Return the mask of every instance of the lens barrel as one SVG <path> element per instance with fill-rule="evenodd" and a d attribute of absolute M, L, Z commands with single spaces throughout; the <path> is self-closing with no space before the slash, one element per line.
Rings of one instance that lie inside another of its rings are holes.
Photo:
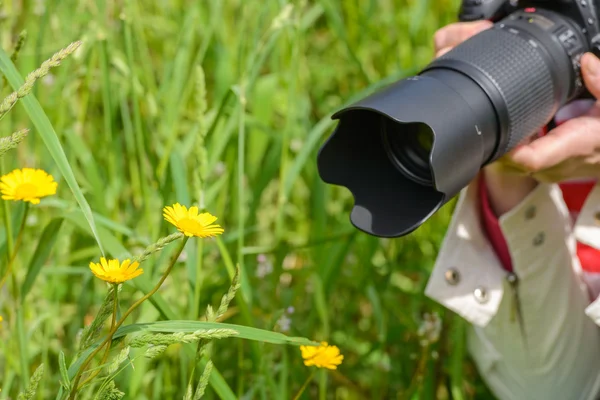
<path fill-rule="evenodd" d="M 537 9 L 533 12 L 518 11 L 453 49 L 424 68 L 419 75 L 402 80 L 334 114 L 339 123 L 334 132 L 320 150 L 317 162 L 321 178 L 328 183 L 348 187 L 356 200 L 349 218 L 357 228 L 372 235 L 383 237 L 399 237 L 414 231 L 468 184 L 483 166 L 496 160 L 548 123 L 559 108 L 582 91 L 578 59 L 587 49 L 587 43 L 581 29 L 569 18 L 547 10 Z"/>

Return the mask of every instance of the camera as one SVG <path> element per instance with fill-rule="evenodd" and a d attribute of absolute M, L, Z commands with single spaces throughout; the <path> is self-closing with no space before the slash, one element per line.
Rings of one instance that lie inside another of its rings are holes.
<path fill-rule="evenodd" d="M 600 53 L 600 31 L 595 0 L 549 0 L 545 1 L 463 0 L 459 14 L 460 21 L 489 20 L 495 23 L 492 27 L 472 37 L 433 61 L 414 76 L 403 79 L 335 113 L 332 118 L 338 121 L 335 130 L 319 150 L 317 164 L 320 177 L 325 183 L 346 187 L 355 198 L 350 220 L 355 227 L 371 235 L 388 238 L 405 236 L 417 229 L 474 179 L 482 167 L 500 158 L 524 140 L 548 125 L 559 108 L 574 99 L 591 96 L 582 83 L 579 59 L 586 52 Z"/>

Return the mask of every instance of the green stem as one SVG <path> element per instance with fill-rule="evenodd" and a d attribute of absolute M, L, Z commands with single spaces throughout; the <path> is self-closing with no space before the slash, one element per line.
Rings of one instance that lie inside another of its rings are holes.
<path fill-rule="evenodd" d="M 284 211 L 287 201 L 285 190 L 286 178 L 289 162 L 289 152 L 290 134 L 296 122 L 296 116 L 294 103 L 298 97 L 296 91 L 297 80 L 299 75 L 298 71 L 300 66 L 299 59 L 300 52 L 299 39 L 299 28 L 293 31 L 290 48 L 291 52 L 290 67 L 287 79 L 288 89 L 288 104 L 290 104 L 289 110 L 286 114 L 286 121 L 281 138 L 281 153 L 279 175 L 279 183 L 277 203 L 277 213 L 275 226 L 276 238 L 276 242 L 280 243 L 283 237 L 284 229 Z"/>
<path fill-rule="evenodd" d="M 29 203 L 25 202 L 25 208 L 19 229 L 19 231 L 16 243 L 13 250 L 13 254 L 10 261 L 14 260 L 15 256 L 19 249 L 22 242 L 23 235 L 25 227 L 26 222 L 28 215 L 30 207 L 29 208 Z"/>
<path fill-rule="evenodd" d="M 200 361 L 202 355 L 201 352 L 202 345 L 206 342 L 203 340 L 199 340 L 197 344 L 197 346 L 193 364 L 191 370 L 190 376 L 188 382 L 188 386 L 194 387 L 192 385 L 196 368 L 196 367 Z"/>
<path fill-rule="evenodd" d="M 237 262 L 242 273 L 244 270 L 244 266 L 243 261 L 244 257 L 243 253 L 244 239 L 244 222 L 245 194 L 244 182 L 245 170 L 245 108 L 246 102 L 245 85 L 245 81 L 243 78 L 240 83 L 239 100 L 239 105 L 240 109 L 238 131 L 238 174 L 237 178 L 238 182 L 238 230 L 237 253 Z"/>
<path fill-rule="evenodd" d="M 144 135 L 139 102 L 139 95 L 135 89 L 136 77 L 136 71 L 133 53 L 133 41 L 131 29 L 131 23 L 126 18 L 123 22 L 123 27 L 126 56 L 130 67 L 131 87 L 131 98 L 133 122 L 134 144 L 135 158 L 138 166 L 138 170 L 141 178 L 140 182 L 140 199 L 146 199 L 142 201 L 146 211 L 145 215 L 152 215 L 150 208 L 151 202 L 147 200 L 150 192 L 146 182 L 146 170 L 144 160 Z"/>
<path fill-rule="evenodd" d="M 19 349 L 19 354 L 21 369 L 22 380 L 21 380 L 23 387 L 27 387 L 30 378 L 29 374 L 28 363 L 28 354 L 27 350 L 24 324 L 23 311 L 23 306 L 17 303 L 16 317 L 17 319 L 17 337 Z"/>
<path fill-rule="evenodd" d="M 196 273 L 194 289 L 194 302 L 192 306 L 192 319 L 200 319 L 199 311 L 199 307 L 201 290 L 201 278 L 203 262 L 203 241 L 199 240 L 197 247 L 197 256 L 198 258 L 196 266 Z M 199 352 L 200 354 L 201 345 L 203 341 L 199 341 L 197 346 L 196 353 L 191 369 L 188 385 L 192 385 L 197 364 L 201 358 Z"/>
<path fill-rule="evenodd" d="M 2 201 L 3 205 L 2 209 L 5 228 L 6 235 L 7 249 L 7 261 L 9 262 L 13 254 L 14 244 L 12 230 L 11 215 L 8 201 Z M 1 157 L 0 160 L 0 173 L 4 174 L 5 170 L 4 161 Z M 0 287 L 3 285 L 0 281 Z"/>
<path fill-rule="evenodd" d="M 113 302 L 113 310 L 111 319 L 111 323 L 109 332 L 112 332 L 116 322 L 117 309 L 118 303 L 118 284 L 113 284 L 114 301 Z M 104 354 L 100 363 L 102 366 L 107 360 L 110 352 L 112 341 L 112 336 L 115 334 L 110 334 L 110 339 L 107 344 L 105 350 Z M 99 367 L 95 372 L 88 377 L 81 385 L 82 387 L 89 382 L 94 378 L 102 371 Z"/>
<path fill-rule="evenodd" d="M 319 400 L 324 400 L 326 399 L 327 389 L 327 374 L 325 370 L 321 370 L 320 372 L 319 387 Z"/>
<path fill-rule="evenodd" d="M 14 298 L 16 317 L 17 342 L 19 350 L 19 357 L 20 361 L 22 382 L 23 388 L 27 386 L 30 377 L 28 367 L 28 355 L 26 343 L 26 331 L 24 327 L 23 312 L 23 308 L 24 304 L 21 304 L 19 300 L 19 289 L 16 274 L 12 273 L 14 261 L 22 240 L 24 230 L 29 208 L 28 204 L 25 202 L 25 208 L 20 226 L 16 244 L 9 246 L 9 261 L 7 270 L 0 283 L 0 289 L 8 276 L 11 275 L 12 293 Z M 7 225 L 12 225 L 9 220 Z"/>
<path fill-rule="evenodd" d="M 24 230 L 29 208 L 29 204 L 25 203 L 25 208 L 22 220 L 20 226 L 16 244 L 13 244 L 12 239 L 12 231 L 10 234 L 10 241 L 11 243 L 8 247 L 8 264 L 7 269 L 0 281 L 0 287 L 1 289 L 9 275 L 11 275 L 13 287 L 13 296 L 16 302 L 18 298 L 18 288 L 15 274 L 11 274 L 13 268 L 13 264 L 21 244 Z M 7 217 L 10 221 L 10 213 L 6 214 L 5 212 L 6 219 Z M 8 236 L 9 229 L 7 226 L 7 234 Z M 12 225 L 9 220 L 8 225 Z M 7 237 L 7 244 L 9 241 Z"/>
<path fill-rule="evenodd" d="M 199 307 L 201 290 L 202 282 L 201 275 L 202 277 L 203 257 L 203 240 L 199 240 L 197 247 L 197 255 L 198 259 L 196 265 L 196 273 L 194 291 L 194 301 L 192 309 L 192 319 L 197 319 L 200 317 L 199 312 Z"/>
<path fill-rule="evenodd" d="M 313 370 L 296 395 L 293 400 L 298 400 L 305 390 L 308 385 L 315 375 L 316 369 L 313 369 Z"/>
<path fill-rule="evenodd" d="M 179 248 L 174 254 L 168 267 L 155 287 L 144 296 L 137 301 L 125 312 L 123 316 L 110 331 L 106 338 L 86 359 L 82 364 L 74 378 L 73 384 L 69 399 L 73 400 L 77 391 L 79 388 L 79 381 L 83 372 L 96 354 L 98 354 L 102 349 L 112 338 L 112 337 L 117 330 L 124 322 L 129 315 L 140 305 L 158 291 L 170 273 L 172 269 L 184 248 L 189 238 L 190 237 L 184 236 L 182 243 Z"/>

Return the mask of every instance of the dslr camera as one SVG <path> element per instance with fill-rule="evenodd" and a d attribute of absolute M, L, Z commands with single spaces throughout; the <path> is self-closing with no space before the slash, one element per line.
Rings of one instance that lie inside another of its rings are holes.
<path fill-rule="evenodd" d="M 380 237 L 400 237 L 413 232 L 472 181 L 483 166 L 493 162 L 550 123 L 558 109 L 574 99 L 591 96 L 582 83 L 579 59 L 586 52 L 600 53 L 600 32 L 596 0 L 558 0 L 518 1 L 496 0 L 463 0 L 459 15 L 460 21 L 489 20 L 494 22 L 493 27 L 474 36 L 432 62 L 416 75 L 399 81 L 335 113 L 332 118 L 339 120 L 335 130 L 320 149 L 317 160 L 320 177 L 326 183 L 346 187 L 355 198 L 350 220 L 355 227 L 369 234 Z"/>

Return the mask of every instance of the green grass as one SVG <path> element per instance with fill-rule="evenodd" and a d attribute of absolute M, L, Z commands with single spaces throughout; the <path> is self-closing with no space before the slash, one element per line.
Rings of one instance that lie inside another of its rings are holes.
<path fill-rule="evenodd" d="M 70 364 L 78 358 L 76 343 L 81 330 L 91 323 L 107 293 L 106 285 L 92 275 L 87 265 L 105 253 L 109 257 L 133 256 L 175 230 L 162 219 L 162 207 L 178 202 L 189 206 L 198 201 L 197 177 L 201 177 L 204 204 L 226 230 L 217 240 L 189 240 L 174 270 L 158 293 L 134 312 L 120 335 L 150 326 L 171 327 L 186 319 L 182 329 L 197 329 L 209 303 L 216 309 L 239 264 L 241 271 L 241 288 L 222 321 L 228 325 L 249 327 L 242 336 L 213 342 L 214 369 L 204 398 L 292 399 L 311 372 L 302 362 L 295 337 L 338 345 L 346 359 L 337 371 L 318 371 L 302 399 L 492 399 L 464 351 L 464 323 L 422 294 L 450 217 L 450 206 L 445 208 L 414 234 L 394 241 L 374 238 L 354 230 L 347 217 L 353 200 L 346 190 L 321 183 L 316 170 L 316 152 L 333 129 L 332 112 L 388 83 L 417 72 L 432 59 L 434 30 L 457 19 L 458 0 L 313 0 L 97 1 L 49 0 L 41 2 L 3 1 L 0 68 L 7 79 L 2 95 L 8 95 L 34 69 L 67 44 L 81 39 L 82 47 L 40 82 L 0 123 L 3 137 L 24 127 L 31 130 L 24 142 L 3 157 L 3 172 L 22 167 L 44 168 L 59 181 L 58 194 L 31 208 L 14 268 L 15 287 L 9 280 L 0 292 L 0 399 L 16 398 L 41 362 L 46 367 L 35 399 L 55 399 Z M 143 358 L 144 349 L 132 349 L 133 366 L 126 363 L 114 383 L 129 399 L 183 399 L 194 360 L 195 346 L 175 345 L 153 360 Z M 119 314 L 154 286 L 177 246 L 169 246 L 142 264 L 145 274 L 125 284 L 119 298 Z M 7 254 L 17 239 L 23 206 L 10 202 L 0 230 L 0 272 L 4 271 Z M 443 325 L 439 341 L 422 348 L 418 331 L 426 313 L 438 313 Z M 25 29 L 28 36 L 14 66 L 8 61 L 19 33 Z M 196 139 L 205 132 L 206 156 L 199 156 Z M 284 313 L 291 321 L 288 331 L 277 322 Z M 198 86 L 199 65 L 206 79 L 206 90 Z M 197 382 L 206 361 L 202 360 L 194 374 Z M 110 357 L 114 359 L 123 345 L 119 341 Z M 276 333 L 261 333 L 249 328 L 284 333 L 289 340 Z M 67 361 L 61 372 L 61 351 Z M 81 398 L 94 398 L 86 391 Z"/>

